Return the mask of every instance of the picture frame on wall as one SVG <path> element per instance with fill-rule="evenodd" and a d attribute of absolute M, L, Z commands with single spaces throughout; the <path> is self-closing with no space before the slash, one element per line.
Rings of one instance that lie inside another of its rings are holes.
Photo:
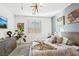
<path fill-rule="evenodd" d="M 57 18 L 57 24 L 59 27 L 63 27 L 61 26 L 65 25 L 65 16 L 60 16 L 62 17 Z"/>
<path fill-rule="evenodd" d="M 28 20 L 28 33 L 41 33 L 41 21 L 39 20 Z"/>
<path fill-rule="evenodd" d="M 76 9 L 66 15 L 67 19 L 66 17 L 66 23 L 69 24 L 75 23 L 79 23 L 79 8 L 77 9 Z"/>
<path fill-rule="evenodd" d="M 7 29 L 8 25 L 8 19 L 6 17 L 2 16 L 0 16 L 0 29 Z"/>
<path fill-rule="evenodd" d="M 24 32 L 24 23 L 17 23 L 17 30 L 20 32 Z"/>

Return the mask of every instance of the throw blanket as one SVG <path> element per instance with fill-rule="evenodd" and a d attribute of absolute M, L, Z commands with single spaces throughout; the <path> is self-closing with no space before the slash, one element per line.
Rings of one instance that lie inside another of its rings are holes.
<path fill-rule="evenodd" d="M 32 56 L 79 56 L 79 52 L 77 51 L 73 48 L 68 48 L 66 49 L 62 49 L 50 50 L 37 50 L 33 49 L 32 52 Z"/>

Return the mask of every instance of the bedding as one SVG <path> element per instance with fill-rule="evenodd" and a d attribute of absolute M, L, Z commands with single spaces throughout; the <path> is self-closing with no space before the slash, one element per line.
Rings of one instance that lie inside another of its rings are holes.
<path fill-rule="evenodd" d="M 56 49 L 46 49 L 40 50 L 36 49 L 32 49 L 31 56 L 79 56 L 79 53 L 75 48 L 71 47 L 64 47 L 63 49 L 63 45 L 61 49 L 61 47 L 59 47 Z"/>
<path fill-rule="evenodd" d="M 71 48 L 66 48 L 68 49 L 64 49 L 54 50 L 33 50 L 32 52 L 32 56 L 79 56 L 79 54 L 75 49 Z"/>
<path fill-rule="evenodd" d="M 32 46 L 31 52 L 31 56 L 79 56 L 79 52 L 76 50 L 79 49 L 77 46 L 75 49 L 75 46 L 70 46 L 62 44 L 52 44 L 48 42 L 43 42 L 43 46 L 42 49 L 38 49 L 38 48 L 40 44 L 35 44 L 37 45 Z M 52 48 L 49 48 L 50 47 Z"/>
<path fill-rule="evenodd" d="M 51 49 L 55 49 L 57 48 L 53 47 L 52 46 L 47 44 L 43 42 L 39 42 L 39 43 L 33 46 L 32 49 L 44 50 Z"/>
<path fill-rule="evenodd" d="M 68 42 L 68 38 L 60 36 L 56 34 L 55 35 L 51 35 L 51 37 L 46 39 L 45 41 L 37 41 L 33 42 L 33 43 L 31 47 L 31 56 L 79 56 L 79 47 L 75 46 L 71 45 L 73 46 L 70 46 L 65 44 L 70 43 L 72 42 Z"/>
<path fill-rule="evenodd" d="M 68 38 L 61 36 L 57 34 L 53 34 L 53 36 L 52 34 L 50 38 L 47 39 L 49 40 L 45 40 L 53 44 L 66 44 L 68 40 Z"/>

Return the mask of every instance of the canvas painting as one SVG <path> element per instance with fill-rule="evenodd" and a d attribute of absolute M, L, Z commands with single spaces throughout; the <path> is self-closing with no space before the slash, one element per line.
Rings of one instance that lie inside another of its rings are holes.
<path fill-rule="evenodd" d="M 67 15 L 66 23 L 68 24 L 75 23 L 79 23 L 79 8 L 73 11 Z"/>
<path fill-rule="evenodd" d="M 29 20 L 28 23 L 28 33 L 40 33 L 41 31 L 41 21 L 37 20 Z"/>
<path fill-rule="evenodd" d="M 0 28 L 7 28 L 7 24 L 8 22 L 7 18 L 6 18 L 2 16 L 0 16 Z"/>
<path fill-rule="evenodd" d="M 24 32 L 24 23 L 17 23 L 17 28 L 19 32 Z"/>

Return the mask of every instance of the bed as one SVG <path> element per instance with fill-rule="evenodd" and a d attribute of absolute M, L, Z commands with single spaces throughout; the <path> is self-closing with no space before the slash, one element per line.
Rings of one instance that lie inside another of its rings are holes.
<path fill-rule="evenodd" d="M 51 48 L 52 47 L 54 48 L 43 49 L 39 49 L 31 47 L 30 52 L 31 50 L 30 55 L 33 56 L 79 56 L 79 52 L 77 51 L 78 47 L 74 46 L 62 45 L 60 45 L 52 44 Z"/>
<path fill-rule="evenodd" d="M 47 41 L 33 41 L 31 46 L 30 49 L 30 54 L 28 55 L 33 56 L 79 56 L 79 47 L 74 45 L 66 45 L 66 42 L 61 44 L 60 45 L 60 41 L 57 43 L 53 43 L 53 44 Z M 54 39 L 54 38 L 53 37 L 53 39 Z M 55 42 L 55 41 L 54 40 L 54 42 Z M 38 43 L 39 43 L 39 44 L 38 45 Z"/>

